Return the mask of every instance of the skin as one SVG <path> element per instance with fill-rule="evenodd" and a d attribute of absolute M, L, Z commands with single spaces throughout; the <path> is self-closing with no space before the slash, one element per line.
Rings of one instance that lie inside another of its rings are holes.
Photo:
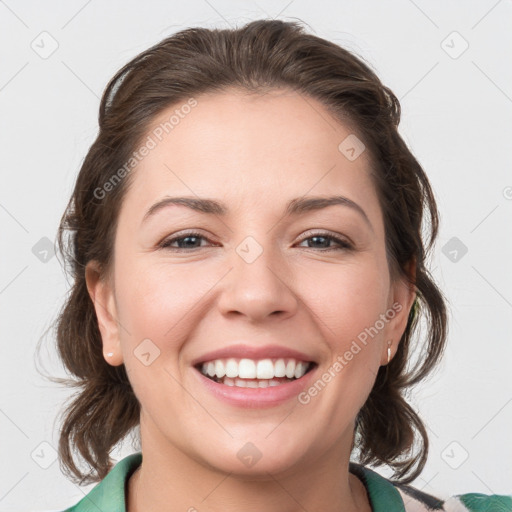
<path fill-rule="evenodd" d="M 137 166 L 120 211 L 112 274 L 103 280 L 95 261 L 86 266 L 87 287 L 96 309 L 106 361 L 113 365 L 124 364 L 141 407 L 142 468 L 131 477 L 127 495 L 129 512 L 145 510 L 251 511 L 286 512 L 302 510 L 371 511 L 363 482 L 347 471 L 356 416 L 371 391 L 379 366 L 387 363 L 387 340 L 392 340 L 392 356 L 404 331 L 416 291 L 402 279 L 392 283 L 386 258 L 383 220 L 365 152 L 351 162 L 337 148 L 352 130 L 332 118 L 320 102 L 286 89 L 251 96 L 235 89 L 196 97 L 198 104 Z M 315 358 L 319 378 L 364 330 L 397 302 L 403 307 L 307 406 L 292 399 L 272 407 L 244 409 L 219 401 L 200 384 L 190 361 L 210 351 L 244 341 L 253 345 L 275 344 L 300 350 Z M 353 209 L 337 205 L 288 218 L 283 213 L 286 202 L 297 197 L 331 195 L 335 192 L 357 202 L 366 213 L 371 226 Z M 225 217 L 195 212 L 182 206 L 169 206 L 142 223 L 145 212 L 165 195 L 211 198 L 224 202 L 230 211 Z M 199 231 L 203 239 L 193 239 L 180 253 L 157 245 L 173 235 L 187 236 L 186 230 Z M 248 235 L 261 246 L 263 253 L 249 265 L 235 250 Z M 133 353 L 142 340 L 149 338 L 161 354 L 147 367 Z M 241 463 L 236 453 L 249 441 L 263 454 L 251 468 Z M 352 243 L 354 248 L 335 250 L 337 243 L 308 238 L 325 231 Z M 157 117 L 148 133 L 178 107 L 174 105 Z"/>

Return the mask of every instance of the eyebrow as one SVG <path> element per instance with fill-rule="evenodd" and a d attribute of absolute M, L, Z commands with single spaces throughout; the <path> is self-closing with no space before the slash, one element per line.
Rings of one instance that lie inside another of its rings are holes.
<path fill-rule="evenodd" d="M 285 216 L 299 215 L 309 211 L 317 211 L 333 205 L 339 205 L 351 208 L 360 214 L 373 232 L 373 227 L 366 213 L 361 206 L 349 198 L 338 195 L 333 196 L 311 196 L 292 199 L 287 204 L 284 213 Z M 225 204 L 213 199 L 201 198 L 187 196 L 183 197 L 174 197 L 166 196 L 150 207 L 145 214 L 143 218 L 142 223 L 162 209 L 170 205 L 176 205 L 183 206 L 195 211 L 207 214 L 219 216 L 226 216 L 229 211 Z"/>

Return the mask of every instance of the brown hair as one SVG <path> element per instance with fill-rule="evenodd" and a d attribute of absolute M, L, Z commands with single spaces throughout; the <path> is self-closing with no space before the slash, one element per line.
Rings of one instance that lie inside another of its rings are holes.
<path fill-rule="evenodd" d="M 234 86 L 252 94 L 279 87 L 287 87 L 321 102 L 335 118 L 351 124 L 368 149 L 372 162 L 371 168 L 384 218 L 387 254 L 391 278 L 404 277 L 416 286 L 417 295 L 396 354 L 389 365 L 379 368 L 374 387 L 356 419 L 354 441 L 361 464 L 386 464 L 393 468 L 395 481 L 408 483 L 419 475 L 427 459 L 429 439 L 422 421 L 403 396 L 406 388 L 422 380 L 435 368 L 443 353 L 447 331 L 446 302 L 424 263 L 438 233 L 438 215 L 434 196 L 425 173 L 398 133 L 400 106 L 396 97 L 361 59 L 336 44 L 305 32 L 299 23 L 274 20 L 258 20 L 234 30 L 191 28 L 178 32 L 138 55 L 113 76 L 104 92 L 99 109 L 99 132 L 81 167 L 73 193 L 59 226 L 58 245 L 74 283 L 56 321 L 57 351 L 73 379 L 67 382 L 80 389 L 65 409 L 59 444 L 60 466 L 68 476 L 81 484 L 101 480 L 113 466 L 109 452 L 139 424 L 140 405 L 134 394 L 123 365 L 114 367 L 106 363 L 102 354 L 102 343 L 94 308 L 86 287 L 85 266 L 91 260 L 98 261 L 105 276 L 111 271 L 114 238 L 120 206 L 132 175 L 125 176 L 105 193 L 104 185 L 112 180 L 114 171 L 123 167 L 141 142 L 154 118 L 165 109 L 202 93 L 220 91 Z M 411 369 L 411 341 L 421 316 L 426 320 L 424 351 Z M 425 208 L 428 212 L 429 242 L 424 244 L 421 230 Z M 82 472 L 75 463 L 76 450 L 92 469 L 87 473 Z M 408 266 L 411 262 L 416 271 L 414 280 Z"/>

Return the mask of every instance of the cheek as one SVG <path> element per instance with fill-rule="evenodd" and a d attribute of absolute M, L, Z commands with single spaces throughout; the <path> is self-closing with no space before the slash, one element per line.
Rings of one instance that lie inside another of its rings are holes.
<path fill-rule="evenodd" d="M 183 347 L 192 336 L 200 321 L 200 310 L 209 289 L 216 283 L 211 269 L 203 269 L 198 273 L 199 267 L 182 265 L 167 262 L 155 261 L 143 257 L 138 260 L 120 262 L 116 269 L 119 273 L 116 277 L 116 292 L 119 320 L 122 327 L 120 334 L 124 361 L 130 381 L 139 400 L 144 407 L 156 413 L 160 407 L 169 407 L 170 403 L 178 404 L 183 400 L 181 388 L 172 377 L 180 381 L 183 377 L 179 358 Z M 155 389 L 159 389 L 162 393 L 155 393 Z"/>
<path fill-rule="evenodd" d="M 164 337 L 176 339 L 182 330 L 181 324 L 186 325 L 187 321 L 183 321 L 200 303 L 211 286 L 212 275 L 204 272 L 198 274 L 199 267 L 188 266 L 155 261 L 142 264 L 125 265 L 119 272 L 116 289 L 120 321 L 124 321 L 129 332 L 138 337 L 142 336 L 161 341 Z"/>
<path fill-rule="evenodd" d="M 326 338 L 332 340 L 342 348 L 348 340 L 356 338 L 364 329 L 375 323 L 381 313 L 385 313 L 387 305 L 387 298 L 389 290 L 389 283 L 387 274 L 377 263 L 370 263 L 371 257 L 366 264 L 357 263 L 341 266 L 337 269 L 333 267 L 322 269 L 314 274 L 314 278 L 303 282 L 303 294 L 308 305 L 320 319 L 319 325 L 325 325 Z"/>
<path fill-rule="evenodd" d="M 323 337 L 329 346 L 330 364 L 320 372 L 319 378 L 329 382 L 327 393 L 322 400 L 334 422 L 344 423 L 348 410 L 354 416 L 365 401 L 372 388 L 381 360 L 381 340 L 385 333 L 384 329 L 375 329 L 375 325 L 382 328 L 380 316 L 386 313 L 389 288 L 388 274 L 374 261 L 372 265 L 369 258 L 367 264 L 350 265 L 324 276 L 320 275 L 317 282 L 324 283 L 323 292 L 316 296 L 315 314 L 322 320 L 316 323 L 322 331 Z M 316 387 L 323 390 L 322 383 Z"/>
<path fill-rule="evenodd" d="M 226 272 L 226 266 L 220 261 L 178 262 L 145 255 L 116 262 L 116 298 L 123 351 L 127 368 L 139 344 L 147 339 L 152 340 L 161 352 L 160 365 L 164 362 L 169 371 L 179 372 L 179 357 L 184 346 L 206 322 L 223 323 L 219 313 L 215 311 L 215 305 L 222 290 L 221 278 Z M 300 332 L 300 323 L 308 323 L 318 332 L 317 339 L 321 341 L 331 358 L 345 353 L 366 328 L 374 324 L 385 309 L 388 288 L 387 273 L 381 268 L 380 260 L 371 253 L 366 253 L 341 262 L 310 260 L 291 267 L 291 285 L 286 286 L 288 292 L 297 298 L 296 329 Z M 351 367 L 362 365 L 375 367 L 377 349 L 367 350 L 372 346 L 369 342 L 360 352 Z M 134 361 L 132 366 L 139 367 L 138 361 Z"/>
<path fill-rule="evenodd" d="M 116 298 L 119 320 L 124 328 L 121 334 L 126 338 L 129 332 L 129 345 L 139 344 L 143 338 L 153 339 L 161 348 L 170 344 L 176 348 L 190 336 L 191 331 L 206 313 L 211 314 L 215 299 L 212 290 L 226 272 L 220 261 L 179 263 L 142 257 L 138 259 L 120 261 L 116 266 Z M 374 324 L 380 314 L 385 312 L 389 283 L 386 268 L 382 268 L 380 260 L 370 253 L 341 263 L 312 260 L 305 265 L 298 265 L 291 271 L 296 273 L 287 291 L 297 297 L 297 321 L 303 321 L 306 316 L 323 331 L 323 337 L 342 349 L 348 340 L 355 338 L 367 327 Z"/>

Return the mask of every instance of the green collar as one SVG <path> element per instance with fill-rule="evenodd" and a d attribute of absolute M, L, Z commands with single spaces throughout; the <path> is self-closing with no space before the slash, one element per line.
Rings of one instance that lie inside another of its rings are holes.
<path fill-rule="evenodd" d="M 371 506 L 373 512 L 406 512 L 402 498 L 397 488 L 391 482 L 372 470 L 362 465 L 350 462 L 350 472 L 356 475 L 362 481 L 366 488 Z"/>
<path fill-rule="evenodd" d="M 90 512 L 105 511 L 126 512 L 125 497 L 125 488 L 128 480 L 132 473 L 138 468 L 142 461 L 142 455 L 140 451 L 124 458 L 116 464 L 103 480 L 96 485 L 89 493 L 74 506 L 63 512 Z M 372 470 L 361 465 L 350 463 L 350 471 L 361 479 L 366 487 L 373 512 L 405 512 L 403 501 L 398 491 L 392 483 Z"/>
<path fill-rule="evenodd" d="M 119 461 L 103 479 L 83 498 L 78 503 L 62 512 L 96 512 L 100 511 L 111 512 L 126 512 L 125 495 L 125 487 L 131 474 L 138 468 L 142 461 L 142 452 L 137 452 L 126 457 Z"/>

